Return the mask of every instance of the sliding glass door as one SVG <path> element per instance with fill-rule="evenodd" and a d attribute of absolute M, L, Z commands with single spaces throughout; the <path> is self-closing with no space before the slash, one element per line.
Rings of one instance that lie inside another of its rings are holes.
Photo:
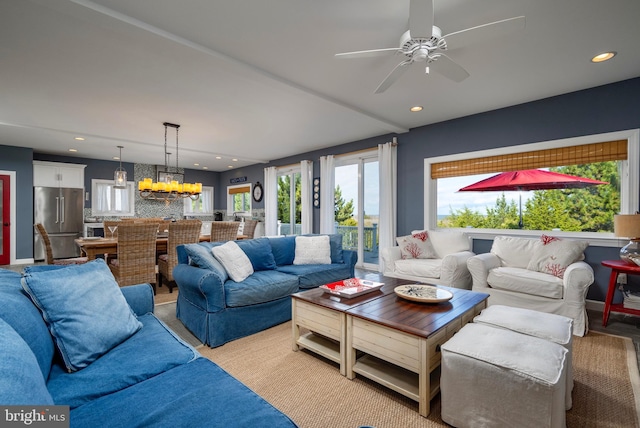
<path fill-rule="evenodd" d="M 286 170 L 278 170 L 278 235 L 297 235 L 301 234 L 302 225 L 301 224 L 301 176 L 300 167 Z"/>
<path fill-rule="evenodd" d="M 370 269 L 377 269 L 378 262 L 379 184 L 379 171 L 377 151 L 373 151 L 352 156 L 340 158 L 336 163 L 335 172 L 335 213 L 336 231 L 343 236 L 343 248 L 355 250 L 358 252 L 358 266 Z"/>

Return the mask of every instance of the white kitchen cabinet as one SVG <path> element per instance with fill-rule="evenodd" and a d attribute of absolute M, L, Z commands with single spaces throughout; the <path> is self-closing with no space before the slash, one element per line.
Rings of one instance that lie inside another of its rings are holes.
<path fill-rule="evenodd" d="M 84 170 L 87 165 L 75 164 L 70 164 L 55 162 L 33 161 L 33 187 L 41 187 L 84 188 Z"/>

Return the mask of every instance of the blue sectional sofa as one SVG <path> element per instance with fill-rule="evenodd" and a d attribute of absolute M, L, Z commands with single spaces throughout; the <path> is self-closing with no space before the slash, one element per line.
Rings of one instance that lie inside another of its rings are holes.
<path fill-rule="evenodd" d="M 56 405 L 69 406 L 70 427 L 220 427 L 243 426 L 296 427 L 295 423 L 241 383 L 180 339 L 153 315 L 153 292 L 149 284 L 119 288 L 102 259 L 82 265 L 25 269 L 24 275 L 0 268 L 0 405 L 22 405 L 27 413 L 31 407 Z M 115 334 L 123 326 L 132 327 L 122 338 Z"/>
<path fill-rule="evenodd" d="M 233 340 L 250 335 L 291 319 L 291 294 L 302 290 L 309 289 L 328 283 L 353 277 L 357 256 L 357 252 L 342 249 L 342 236 L 329 234 L 330 246 L 330 263 L 306 264 L 296 264 L 296 236 L 261 238 L 236 242 L 247 255 L 253 266 L 254 273 L 242 281 L 237 282 L 229 278 L 223 266 L 213 257 L 212 248 L 222 243 L 201 243 L 178 246 L 178 263 L 172 274 L 180 290 L 176 311 L 178 319 L 202 342 L 212 347 L 216 347 Z"/>

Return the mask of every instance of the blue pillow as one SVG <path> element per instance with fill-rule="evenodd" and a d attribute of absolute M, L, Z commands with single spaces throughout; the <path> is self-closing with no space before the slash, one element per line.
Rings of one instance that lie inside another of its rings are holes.
<path fill-rule="evenodd" d="M 254 271 L 267 270 L 272 270 L 276 268 L 276 264 L 269 240 L 266 238 L 257 238 L 259 239 L 241 240 L 236 241 L 236 243 L 245 253 L 251 262 Z"/>
<path fill-rule="evenodd" d="M 329 237 L 330 237 L 331 261 L 333 264 L 337 263 L 342 264 L 344 263 L 342 247 L 343 241 L 343 236 L 339 234 L 330 234 Z"/>
<path fill-rule="evenodd" d="M 69 371 L 75 371 L 86 367 L 137 332 L 142 326 L 135 316 L 120 290 L 116 281 L 103 259 L 97 259 L 85 264 L 67 266 L 60 269 L 36 272 L 26 272 L 22 279 L 22 286 L 42 313 L 66 366 Z"/>
<path fill-rule="evenodd" d="M 43 375 L 39 368 L 38 362 L 32 350 L 17 332 L 0 317 L 0 363 L 0 402 L 3 406 L 8 405 L 54 405 L 53 400 L 47 389 Z"/>
<path fill-rule="evenodd" d="M 0 318 L 9 324 L 23 339 L 29 345 L 37 359 L 44 378 L 48 379 L 55 352 L 55 348 L 53 340 L 41 313 L 23 289 L 21 283 L 21 274 L 0 269 Z"/>
<path fill-rule="evenodd" d="M 268 238 L 270 243 L 273 255 L 277 266 L 292 265 L 295 257 L 295 234 L 290 236 L 286 236 L 275 238 Z"/>
<path fill-rule="evenodd" d="M 213 255 L 211 249 L 218 245 L 209 245 L 195 243 L 193 244 L 187 244 L 183 246 L 190 259 L 191 264 L 201 268 L 211 270 L 217 273 L 223 283 L 229 278 L 227 271 L 224 267 Z"/>

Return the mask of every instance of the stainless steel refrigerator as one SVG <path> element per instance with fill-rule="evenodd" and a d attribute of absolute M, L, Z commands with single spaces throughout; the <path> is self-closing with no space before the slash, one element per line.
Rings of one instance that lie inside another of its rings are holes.
<path fill-rule="evenodd" d="M 50 238 L 54 258 L 64 258 L 79 256 L 79 249 L 74 240 L 83 235 L 83 203 L 83 188 L 34 187 L 34 224 L 42 223 Z M 45 260 L 45 247 L 39 234 L 34 232 L 34 260 Z"/>

